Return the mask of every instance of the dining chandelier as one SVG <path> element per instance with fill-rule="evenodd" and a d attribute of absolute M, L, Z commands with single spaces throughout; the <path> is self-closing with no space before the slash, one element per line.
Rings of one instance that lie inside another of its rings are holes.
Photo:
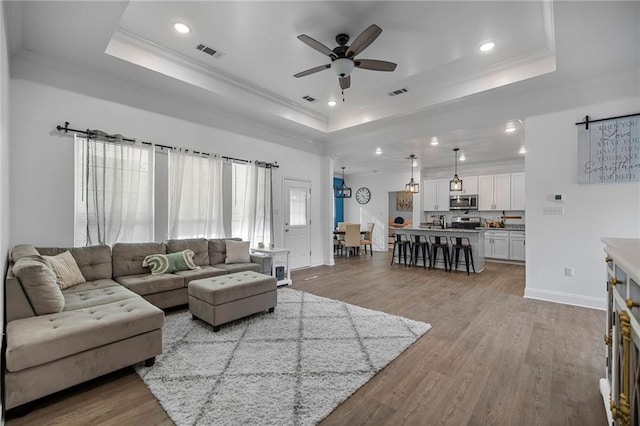
<path fill-rule="evenodd" d="M 415 162 L 416 157 L 413 153 L 409 156 L 410 162 L 410 166 L 411 178 L 409 183 L 405 185 L 405 192 L 410 193 L 419 193 L 419 185 L 418 183 L 414 181 L 413 174 L 414 160 Z"/>
<path fill-rule="evenodd" d="M 345 177 L 344 172 L 345 168 L 343 165 L 342 170 L 343 171 L 342 184 L 339 186 L 334 186 L 334 197 L 337 198 L 351 198 L 352 196 L 352 191 L 350 187 L 347 187 L 345 180 Z"/>
<path fill-rule="evenodd" d="M 452 180 L 450 180 L 450 191 L 462 191 L 463 183 L 463 181 L 458 177 L 457 172 L 457 166 L 458 154 L 459 148 L 454 148 L 453 150 L 455 154 L 455 163 L 454 176 Z"/>

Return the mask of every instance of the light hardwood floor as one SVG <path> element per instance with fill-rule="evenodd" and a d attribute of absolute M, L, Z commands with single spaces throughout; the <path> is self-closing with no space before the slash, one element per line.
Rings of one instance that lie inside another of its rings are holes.
<path fill-rule="evenodd" d="M 390 266 L 390 254 L 377 252 L 372 255 L 337 259 L 335 267 L 323 266 L 294 272 L 292 276 L 295 288 L 319 295 L 429 323 L 434 327 L 327 417 L 321 425 L 369 424 L 374 425 L 605 425 L 606 419 L 597 381 L 604 374 L 605 354 L 603 342 L 604 312 L 538 301 L 524 299 L 524 266 L 488 263 L 483 274 L 470 275 L 396 265 Z M 132 369 L 126 369 L 37 402 L 33 412 L 24 417 L 9 419 L 7 425 L 71 424 L 164 425 L 172 422 Z"/>

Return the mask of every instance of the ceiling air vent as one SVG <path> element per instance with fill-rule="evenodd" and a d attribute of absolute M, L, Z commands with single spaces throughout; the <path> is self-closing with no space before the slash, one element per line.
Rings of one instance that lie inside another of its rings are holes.
<path fill-rule="evenodd" d="M 408 89 L 406 88 L 401 88 L 388 93 L 388 95 L 393 97 L 394 96 L 400 95 L 408 92 Z"/>
<path fill-rule="evenodd" d="M 301 98 L 307 101 L 312 103 L 317 101 L 317 99 L 311 96 L 307 95 L 306 95 Z"/>
<path fill-rule="evenodd" d="M 214 58 L 218 58 L 224 55 L 225 54 L 221 51 L 217 50 L 201 43 L 196 46 L 196 49 L 202 52 L 214 57 Z"/>

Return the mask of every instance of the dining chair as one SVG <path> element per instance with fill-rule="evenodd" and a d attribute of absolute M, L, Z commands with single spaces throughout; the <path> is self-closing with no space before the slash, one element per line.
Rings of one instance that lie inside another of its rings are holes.
<path fill-rule="evenodd" d="M 372 245 L 373 235 L 374 223 L 368 223 L 367 225 L 367 229 L 365 233 L 363 238 L 361 239 L 360 243 L 365 249 L 365 255 L 367 252 L 367 245 L 368 245 L 370 249 L 371 255 L 373 254 Z"/>
<path fill-rule="evenodd" d="M 338 222 L 337 230 L 340 231 L 345 232 L 346 228 L 346 222 Z M 338 235 L 338 240 L 344 240 L 346 236 L 342 235 Z"/>
<path fill-rule="evenodd" d="M 341 240 L 342 248 L 347 250 L 347 257 L 349 254 L 350 249 L 352 249 L 355 256 L 358 252 L 360 247 L 360 224 L 354 224 L 350 223 L 346 225 L 345 236 L 344 241 Z"/>

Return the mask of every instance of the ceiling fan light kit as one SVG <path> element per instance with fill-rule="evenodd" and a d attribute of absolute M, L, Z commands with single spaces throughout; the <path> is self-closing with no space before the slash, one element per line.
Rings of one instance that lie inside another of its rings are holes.
<path fill-rule="evenodd" d="M 419 193 L 419 185 L 418 183 L 414 181 L 413 175 L 413 171 L 414 163 L 417 157 L 413 154 L 409 155 L 410 163 L 411 178 L 409 183 L 405 185 L 405 192 L 414 194 Z"/>
<path fill-rule="evenodd" d="M 453 150 L 455 154 L 455 163 L 454 176 L 452 180 L 450 180 L 450 191 L 462 191 L 463 185 L 463 181 L 458 177 L 457 172 L 457 164 L 458 154 L 459 148 L 454 148 Z"/>
<path fill-rule="evenodd" d="M 331 63 L 319 66 L 294 74 L 297 79 L 329 68 L 333 69 L 334 73 L 338 76 L 341 89 L 344 90 L 350 87 L 351 81 L 350 75 L 354 68 L 358 68 L 378 71 L 393 72 L 398 64 L 386 61 L 364 59 L 356 61 L 355 57 L 370 45 L 382 32 L 381 28 L 374 24 L 358 35 L 351 45 L 347 46 L 350 37 L 346 34 L 339 34 L 334 38 L 339 45 L 333 49 L 331 49 L 305 34 L 301 34 L 297 38 L 304 43 L 321 53 L 327 56 L 331 59 Z"/>
<path fill-rule="evenodd" d="M 354 67 L 354 63 L 353 60 L 346 58 L 339 58 L 332 62 L 331 67 L 335 73 L 338 77 L 343 78 L 350 75 Z"/>

